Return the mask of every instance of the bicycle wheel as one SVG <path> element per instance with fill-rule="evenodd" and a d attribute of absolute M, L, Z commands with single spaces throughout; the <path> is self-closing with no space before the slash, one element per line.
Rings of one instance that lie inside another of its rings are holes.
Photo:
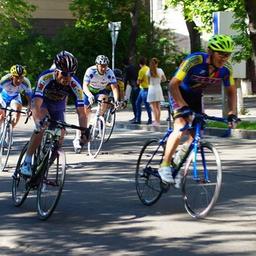
<path fill-rule="evenodd" d="M 27 197 L 28 194 L 30 189 L 27 182 L 29 178 L 27 176 L 23 176 L 20 172 L 20 168 L 25 158 L 25 154 L 27 150 L 28 146 L 28 141 L 23 148 L 20 154 L 16 167 L 13 177 L 12 188 L 12 199 L 15 206 L 21 206 Z"/>
<path fill-rule="evenodd" d="M 190 215 L 195 218 L 202 218 L 206 216 L 214 206 L 218 198 L 220 192 L 222 180 L 222 173 L 221 162 L 217 151 L 215 147 L 210 143 L 206 142 L 202 142 L 198 148 L 197 155 L 192 151 L 188 157 L 185 166 L 184 171 L 184 175 L 182 183 L 182 191 L 185 207 L 185 208 Z M 195 167 L 197 172 L 197 176 L 195 179 L 193 173 Z M 196 157 L 196 162 L 193 161 Z"/>
<path fill-rule="evenodd" d="M 104 140 L 105 132 L 105 122 L 103 117 L 101 116 L 99 116 L 93 126 L 90 133 L 90 140 L 88 143 L 88 152 L 91 157 L 96 158 L 101 149 Z"/>
<path fill-rule="evenodd" d="M 136 190 L 140 200 L 145 205 L 149 206 L 155 203 L 161 196 L 163 192 L 161 185 L 161 180 L 158 171 L 159 166 L 162 161 L 164 153 L 164 147 L 159 145 L 159 141 L 157 139 L 153 139 L 146 142 L 141 151 L 137 163 L 135 177 Z"/>
<path fill-rule="evenodd" d="M 109 108 L 106 112 L 104 116 L 105 118 L 105 128 L 106 126 L 105 133 L 105 137 L 104 141 L 105 143 L 108 142 L 111 136 L 114 129 L 116 118 L 116 111 L 112 111 L 114 110 L 111 108 Z"/>
<path fill-rule="evenodd" d="M 55 209 L 60 198 L 64 184 L 65 177 L 66 171 L 66 162 L 64 150 L 60 149 L 49 154 L 49 157 L 44 160 L 45 161 L 44 166 L 45 170 L 40 183 L 37 190 L 37 209 L 38 215 L 40 219 L 45 220 L 49 218 Z"/>
<path fill-rule="evenodd" d="M 10 152 L 12 141 L 12 134 L 13 130 L 11 125 L 9 124 L 11 123 L 3 123 L 2 125 L 6 126 L 4 128 L 3 126 L 1 130 L 2 132 L 0 136 L 0 171 L 4 171 L 5 168 L 7 164 Z"/>

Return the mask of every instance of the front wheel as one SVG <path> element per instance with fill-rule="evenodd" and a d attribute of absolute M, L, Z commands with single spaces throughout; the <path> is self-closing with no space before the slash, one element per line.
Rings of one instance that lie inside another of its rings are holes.
<path fill-rule="evenodd" d="M 153 204 L 158 201 L 161 196 L 163 192 L 161 185 L 161 179 L 158 173 L 158 169 L 162 161 L 164 153 L 164 147 L 159 144 L 159 140 L 155 139 L 147 141 L 141 150 L 139 158 L 137 162 L 135 177 L 136 190 L 139 198 L 143 204 L 149 206 Z"/>
<path fill-rule="evenodd" d="M 24 161 L 26 153 L 28 147 L 28 143 L 26 143 L 21 152 L 17 163 L 15 171 L 13 175 L 12 190 L 12 199 L 15 206 L 21 206 L 27 197 L 28 193 L 29 193 L 30 187 L 28 184 L 29 177 L 28 179 L 28 177 L 21 174 L 20 172 L 20 168 L 22 164 Z"/>
<path fill-rule="evenodd" d="M 45 220 L 49 218 L 55 209 L 60 198 L 64 184 L 65 177 L 66 171 L 66 162 L 64 150 L 60 149 L 58 151 L 54 151 L 49 154 L 49 157 L 43 161 L 46 161 L 44 174 L 41 179 L 40 185 L 38 186 L 37 195 L 37 209 L 38 215 L 40 219 Z"/>
<path fill-rule="evenodd" d="M 101 149 L 104 140 L 105 132 L 105 121 L 103 117 L 101 116 L 99 116 L 93 125 L 90 131 L 90 139 L 88 143 L 88 152 L 91 157 L 96 158 Z"/>
<path fill-rule="evenodd" d="M 104 141 L 105 143 L 108 142 L 113 132 L 115 126 L 116 116 L 116 111 L 112 109 L 114 108 L 109 108 L 106 112 L 104 116 L 105 116 L 105 128 L 106 126 L 105 133 L 105 137 Z"/>
<path fill-rule="evenodd" d="M 222 172 L 221 163 L 218 152 L 214 146 L 210 143 L 206 142 L 202 142 L 199 146 L 197 152 L 196 157 L 193 149 L 187 159 L 184 170 L 184 176 L 182 184 L 182 191 L 185 207 L 185 208 L 190 215 L 195 218 L 203 218 L 207 216 L 207 215 L 214 206 L 217 200 L 220 193 L 221 186 L 222 180 Z"/>
<path fill-rule="evenodd" d="M 11 146 L 12 142 L 12 134 L 13 130 L 11 125 L 8 123 L 7 125 L 4 121 L 3 124 L 3 126 L 1 130 L 2 132 L 0 136 L 0 171 L 3 171 L 5 168 L 7 164 L 10 153 Z"/>

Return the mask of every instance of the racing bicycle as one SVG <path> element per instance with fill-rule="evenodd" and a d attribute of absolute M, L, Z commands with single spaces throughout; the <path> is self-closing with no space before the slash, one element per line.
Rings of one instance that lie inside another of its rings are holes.
<path fill-rule="evenodd" d="M 40 123 L 43 126 L 48 123 L 52 124 L 56 127 L 54 129 L 46 128 L 43 133 L 42 141 L 32 158 L 32 176 L 30 177 L 23 175 L 20 171 L 21 166 L 24 161 L 29 142 L 25 145 L 20 154 L 15 171 L 13 175 L 12 192 L 12 197 L 14 205 L 18 207 L 23 204 L 31 190 L 37 190 L 37 212 L 40 219 L 45 220 L 51 216 L 55 209 L 60 198 L 64 184 L 66 169 L 66 159 L 64 150 L 60 146 L 61 135 L 62 129 L 68 128 L 75 129 L 79 129 L 85 131 L 89 136 L 89 128 L 85 128 L 65 123 L 66 122 L 56 121 L 47 117 Z"/>
<path fill-rule="evenodd" d="M 191 128 L 194 132 L 194 137 L 192 142 L 187 148 L 185 153 L 177 166 L 176 165 L 172 174 L 174 179 L 179 171 L 182 176 L 181 187 L 182 195 L 186 211 L 194 218 L 204 218 L 214 206 L 219 196 L 222 182 L 222 172 L 221 161 L 217 150 L 213 144 L 207 141 L 202 139 L 202 134 L 201 132 L 205 125 L 206 120 L 210 120 L 227 123 L 227 118 L 220 118 L 203 114 L 195 114 L 194 123 L 193 127 L 189 127 L 188 123 L 184 129 Z M 173 130 L 169 128 L 161 139 L 152 139 L 146 142 L 142 148 L 137 162 L 135 178 L 136 188 L 138 196 L 142 203 L 148 206 L 152 205 L 157 202 L 163 193 L 168 191 L 170 186 L 162 182 L 158 173 L 158 169 L 162 161 L 165 149 L 166 141 Z"/>

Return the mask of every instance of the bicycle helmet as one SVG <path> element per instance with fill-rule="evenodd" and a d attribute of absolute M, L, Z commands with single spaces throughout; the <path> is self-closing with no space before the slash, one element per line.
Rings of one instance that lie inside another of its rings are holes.
<path fill-rule="evenodd" d="M 113 71 L 117 80 L 123 80 L 123 74 L 121 70 L 117 68 L 115 68 L 114 71 Z"/>
<path fill-rule="evenodd" d="M 78 66 L 78 62 L 74 55 L 67 51 L 61 51 L 61 52 L 57 54 L 54 60 L 54 65 L 55 63 L 56 69 L 57 69 L 63 72 L 71 73 L 75 73 L 77 70 Z"/>
<path fill-rule="evenodd" d="M 26 76 L 27 72 L 26 70 L 22 65 L 16 64 L 17 65 L 13 65 L 10 69 L 10 72 L 12 76 L 16 76 L 17 77 L 22 76 Z"/>
<path fill-rule="evenodd" d="M 231 37 L 227 35 L 215 35 L 211 37 L 208 43 L 208 48 L 209 48 L 214 51 L 224 52 L 231 53 L 233 52 L 234 48 L 234 43 Z"/>
<path fill-rule="evenodd" d="M 107 56 L 103 55 L 99 55 L 96 57 L 95 64 L 102 65 L 108 65 L 109 64 L 109 60 Z"/>

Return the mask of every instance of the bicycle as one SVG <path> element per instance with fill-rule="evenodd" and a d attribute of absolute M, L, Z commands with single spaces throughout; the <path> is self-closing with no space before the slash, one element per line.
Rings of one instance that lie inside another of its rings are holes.
<path fill-rule="evenodd" d="M 42 141 L 32 158 L 32 176 L 30 177 L 23 175 L 20 171 L 21 166 L 24 161 L 29 142 L 26 143 L 20 154 L 15 171 L 13 175 L 12 192 L 12 197 L 14 205 L 18 207 L 23 204 L 31 190 L 37 190 L 37 212 L 40 219 L 45 220 L 51 216 L 55 209 L 60 198 L 64 184 L 66 172 L 66 159 L 64 150 L 60 147 L 61 129 L 67 128 L 85 130 L 88 134 L 90 129 L 68 124 L 64 122 L 53 120 L 47 117 L 40 123 L 43 126 L 48 123 L 56 125 L 54 129 L 46 128 L 43 133 Z"/>
<path fill-rule="evenodd" d="M 227 119 L 210 116 L 203 114 L 195 114 L 194 124 L 192 128 L 195 133 L 192 143 L 187 148 L 183 157 L 179 163 L 174 169 L 173 174 L 172 173 L 174 179 L 183 167 L 183 175 L 181 185 L 181 190 L 185 208 L 189 215 L 195 218 L 204 218 L 214 206 L 219 196 L 222 182 L 222 170 L 220 157 L 215 147 L 209 142 L 202 140 L 201 135 L 202 137 L 201 131 L 204 127 L 206 120 L 210 120 L 227 123 Z M 163 193 L 169 191 L 170 185 L 163 184 L 158 173 L 158 168 L 162 161 L 165 149 L 165 144 L 169 136 L 173 130 L 169 128 L 160 140 L 154 139 L 147 141 L 142 148 L 137 163 L 135 176 L 136 190 L 139 198 L 143 204 L 148 206 L 152 205 L 158 201 Z M 190 125 L 185 125 L 184 130 L 188 128 Z"/>
<path fill-rule="evenodd" d="M 1 125 L 0 134 L 0 171 L 4 171 L 8 161 L 13 141 L 13 132 L 12 119 L 12 115 L 14 112 L 17 113 L 27 114 L 27 112 L 18 110 L 15 110 L 9 107 L 1 107 L 0 109 L 4 110 L 5 112 L 5 116 L 4 120 Z M 29 117 L 28 115 L 25 121 L 25 125 L 27 122 Z"/>

